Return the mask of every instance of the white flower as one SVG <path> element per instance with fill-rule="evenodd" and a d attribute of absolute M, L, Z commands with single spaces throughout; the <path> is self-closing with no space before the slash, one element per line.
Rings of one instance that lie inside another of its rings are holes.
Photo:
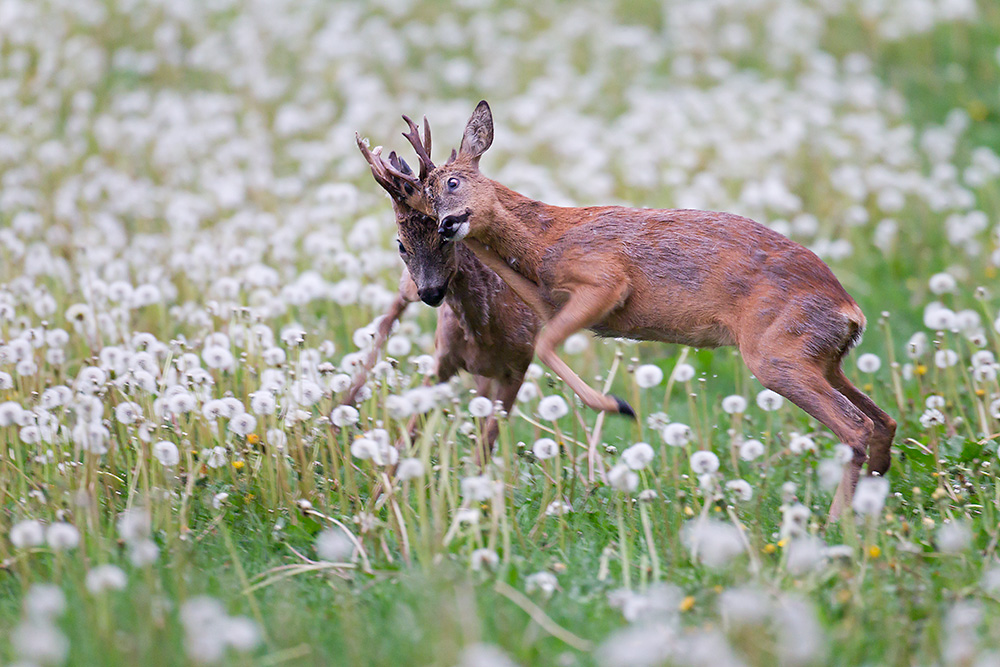
<path fill-rule="evenodd" d="M 396 470 L 397 478 L 404 481 L 418 478 L 423 476 L 425 472 L 424 465 L 419 459 L 413 458 L 405 458 L 400 461 Z"/>
<path fill-rule="evenodd" d="M 230 421 L 228 426 L 229 430 L 239 436 L 245 436 L 251 433 L 256 426 L 256 419 L 248 413 L 244 413 L 235 417 Z"/>
<path fill-rule="evenodd" d="M 316 536 L 315 547 L 316 553 L 321 560 L 333 562 L 349 562 L 353 555 L 355 547 L 354 543 L 340 527 L 324 529 Z"/>
<path fill-rule="evenodd" d="M 664 427 L 661 435 L 665 443 L 674 447 L 685 447 L 690 441 L 692 433 L 691 428 L 685 424 L 676 422 L 671 423 Z"/>
<path fill-rule="evenodd" d="M 540 438 L 533 444 L 532 451 L 535 457 L 540 460 L 546 460 L 554 457 L 558 454 L 559 450 L 558 444 L 552 438 Z"/>
<path fill-rule="evenodd" d="M 913 334 L 907 343 L 906 350 L 907 356 L 911 359 L 917 359 L 923 356 L 928 350 L 929 346 L 929 342 L 927 334 L 923 332 L 918 332 Z"/>
<path fill-rule="evenodd" d="M 342 428 L 357 423 L 360 417 L 358 410 L 352 406 L 346 405 L 342 405 L 333 409 L 331 413 L 331 422 L 337 427 Z"/>
<path fill-rule="evenodd" d="M 411 415 L 414 410 L 413 404 L 407 397 L 398 395 L 390 395 L 385 398 L 384 407 L 391 418 L 397 420 L 402 420 Z"/>
<path fill-rule="evenodd" d="M 142 417 L 142 411 L 140 406 L 133 402 L 126 401 L 118 404 L 115 408 L 116 419 L 119 423 L 126 424 L 133 424 Z"/>
<path fill-rule="evenodd" d="M 782 396 L 773 391 L 768 389 L 764 389 L 757 395 L 756 400 L 758 407 L 765 411 L 774 411 L 779 409 L 782 405 L 784 400 Z"/>
<path fill-rule="evenodd" d="M 484 568 L 492 570 L 496 568 L 499 563 L 499 556 L 495 551 L 481 548 L 473 551 L 470 558 L 470 564 L 473 571 L 478 571 Z"/>
<path fill-rule="evenodd" d="M 159 441 L 153 445 L 152 451 L 155 458 L 159 461 L 161 465 L 168 467 L 176 466 L 180 460 L 180 454 L 178 448 L 174 443 L 167 441 Z"/>
<path fill-rule="evenodd" d="M 534 384 L 529 382 L 525 382 L 520 387 L 517 394 L 517 401 L 523 403 L 529 402 L 537 398 L 539 394 L 538 387 Z"/>
<path fill-rule="evenodd" d="M 745 461 L 751 461 L 756 459 L 763 455 L 765 451 L 765 447 L 760 441 L 751 439 L 745 441 L 740 445 L 739 450 L 740 458 Z"/>
<path fill-rule="evenodd" d="M 342 373 L 332 375 L 329 381 L 329 386 L 332 392 L 337 393 L 344 391 L 350 387 L 352 383 L 352 380 L 350 375 Z"/>
<path fill-rule="evenodd" d="M 919 419 L 920 423 L 923 428 L 928 429 L 933 426 L 942 425 L 946 423 L 945 415 L 939 410 L 935 408 L 929 408 L 923 412 Z"/>
<path fill-rule="evenodd" d="M 855 512 L 866 515 L 873 516 L 880 514 L 884 505 L 889 489 L 889 481 L 883 477 L 863 477 L 859 482 L 856 489 L 852 505 Z"/>
<path fill-rule="evenodd" d="M 377 456 L 378 450 L 378 444 L 375 440 L 365 437 L 360 437 L 353 441 L 350 448 L 351 454 L 356 458 L 364 460 L 368 460 Z"/>
<path fill-rule="evenodd" d="M 484 396 L 478 396 L 471 399 L 468 408 L 471 415 L 478 418 L 487 418 L 493 411 L 493 402 L 488 398 Z"/>
<path fill-rule="evenodd" d="M 724 567 L 735 557 L 744 551 L 744 545 L 739 530 L 731 524 L 709 519 L 695 519 L 684 526 L 682 533 L 682 540 L 692 555 L 704 564 L 711 568 L 718 569 Z"/>
<path fill-rule="evenodd" d="M 396 335 L 389 338 L 386 342 L 386 354 L 392 357 L 397 358 L 405 357 L 410 351 L 412 347 L 410 340 L 406 336 L 400 335 Z"/>
<path fill-rule="evenodd" d="M 629 447 L 622 452 L 621 459 L 632 470 L 640 470 L 644 468 L 653 460 L 655 452 L 649 444 L 644 442 L 640 442 Z"/>
<path fill-rule="evenodd" d="M 867 353 L 860 356 L 857 361 L 857 366 L 860 372 L 872 374 L 878 371 L 881 366 L 881 359 L 876 355 L 871 353 Z"/>
<path fill-rule="evenodd" d="M 535 380 L 539 379 L 543 376 L 544 372 L 541 366 L 535 363 L 530 363 L 524 377 L 526 381 Z"/>
<path fill-rule="evenodd" d="M 925 400 L 925 407 L 929 409 L 940 409 L 945 408 L 946 402 L 943 396 L 933 394 L 928 396 Z"/>
<path fill-rule="evenodd" d="M 749 483 L 742 479 L 726 481 L 725 488 L 733 493 L 737 499 L 743 502 L 749 502 L 753 497 L 753 489 Z"/>
<path fill-rule="evenodd" d="M 71 524 L 63 522 L 57 522 L 49 526 L 46 534 L 46 538 L 49 545 L 54 551 L 63 551 L 76 548 L 80 540 L 80 534 L 76 527 Z"/>
<path fill-rule="evenodd" d="M 608 481 L 611 487 L 617 490 L 628 493 L 632 493 L 638 488 L 639 480 L 639 475 L 623 463 L 618 463 L 610 469 L 607 475 Z"/>
<path fill-rule="evenodd" d="M 553 395 L 541 399 L 538 405 L 538 412 L 542 419 L 553 421 L 557 420 L 568 414 L 569 409 L 564 399 L 558 395 Z"/>
<path fill-rule="evenodd" d="M 694 367 L 686 363 L 680 363 L 675 366 L 672 373 L 672 378 L 678 382 L 687 382 L 694 378 L 696 372 Z"/>
<path fill-rule="evenodd" d="M 10 531 L 9 538 L 14 547 L 21 549 L 39 546 L 45 541 L 45 533 L 43 525 L 39 521 L 30 519 L 28 520 L 23 520 L 13 525 Z"/>
<path fill-rule="evenodd" d="M 563 345 L 566 354 L 571 355 L 579 354 L 586 350 L 589 344 L 589 338 L 586 334 L 579 332 L 568 337 Z"/>
<path fill-rule="evenodd" d="M 817 446 L 815 442 L 810 436 L 795 434 L 791 439 L 789 443 L 789 448 L 792 453 L 797 454 L 802 454 L 806 452 L 817 452 Z"/>
<path fill-rule="evenodd" d="M 644 364 L 635 369 L 635 378 L 637 385 L 641 388 L 650 388 L 659 385 L 662 381 L 664 377 L 663 371 L 657 366 L 650 364 Z"/>
<path fill-rule="evenodd" d="M 463 498 L 473 502 L 479 502 L 484 501 L 492 497 L 496 486 L 495 482 L 486 475 L 480 475 L 463 478 L 461 481 L 461 493 Z"/>
<path fill-rule="evenodd" d="M 554 593 L 558 586 L 558 582 L 555 575 L 546 571 L 540 571 L 528 576 L 525 582 L 526 592 L 530 593 L 539 592 L 543 597 L 548 598 Z"/>
<path fill-rule="evenodd" d="M 958 363 L 959 357 L 956 351 L 949 349 L 942 349 L 935 352 L 934 358 L 936 367 L 943 369 L 954 366 Z"/>
<path fill-rule="evenodd" d="M 741 414 L 745 412 L 747 407 L 747 401 L 743 396 L 737 395 L 729 395 L 722 400 L 722 409 L 728 414 Z"/>
<path fill-rule="evenodd" d="M 205 463 L 210 468 L 216 469 L 225 465 L 227 461 L 227 453 L 225 447 L 217 446 L 210 449 L 206 449 L 202 450 L 199 456 Z"/>
<path fill-rule="evenodd" d="M 115 565 L 108 564 L 97 566 L 88 571 L 85 580 L 86 587 L 89 592 L 96 595 L 108 590 L 123 590 L 127 583 L 127 578 L 123 570 Z"/>
<path fill-rule="evenodd" d="M 954 292 L 957 286 L 957 282 L 953 276 L 943 272 L 932 275 L 928 282 L 931 292 L 937 295 Z"/>
<path fill-rule="evenodd" d="M 436 373 L 437 363 L 433 356 L 424 354 L 414 357 L 411 361 L 416 368 L 418 374 L 425 376 L 429 376 Z"/>
<path fill-rule="evenodd" d="M 707 451 L 695 451 L 690 458 L 690 464 L 693 471 L 699 475 L 715 473 L 719 468 L 720 462 L 717 456 L 713 452 Z"/>

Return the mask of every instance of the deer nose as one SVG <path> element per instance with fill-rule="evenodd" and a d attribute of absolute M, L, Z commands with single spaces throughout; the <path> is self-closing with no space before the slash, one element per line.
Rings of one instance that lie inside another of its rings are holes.
<path fill-rule="evenodd" d="M 438 228 L 438 232 L 443 238 L 450 239 L 456 235 L 463 224 L 468 222 L 471 212 L 468 208 L 462 213 L 448 215 L 441 219 Z"/>
<path fill-rule="evenodd" d="M 446 283 L 442 285 L 431 287 L 426 287 L 418 290 L 418 295 L 423 302 L 433 307 L 440 305 L 443 300 L 447 290 L 448 285 Z"/>

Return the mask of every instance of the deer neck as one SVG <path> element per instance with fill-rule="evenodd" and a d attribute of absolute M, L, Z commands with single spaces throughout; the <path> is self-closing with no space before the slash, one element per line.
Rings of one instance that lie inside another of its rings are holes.
<path fill-rule="evenodd" d="M 490 319 L 490 303 L 497 287 L 496 283 L 503 283 L 500 279 L 479 262 L 472 251 L 459 245 L 456 270 L 446 299 L 449 305 L 468 331 L 473 333 L 484 330 Z"/>
<path fill-rule="evenodd" d="M 552 221 L 548 211 L 549 206 L 515 192 L 497 183 L 496 194 L 490 214 L 490 222 L 480 241 L 489 246 L 508 262 L 515 270 L 531 280 L 537 282 L 542 256 L 542 234 Z"/>

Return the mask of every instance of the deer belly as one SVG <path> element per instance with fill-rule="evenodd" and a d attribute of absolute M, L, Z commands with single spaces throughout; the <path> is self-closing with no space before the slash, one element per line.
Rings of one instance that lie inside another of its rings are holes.
<path fill-rule="evenodd" d="M 663 303 L 661 308 L 641 307 L 632 298 L 624 306 L 609 314 L 604 320 L 590 329 L 599 335 L 688 345 L 693 347 L 710 348 L 737 344 L 735 338 L 729 327 L 715 319 L 682 309 L 671 309 L 669 302 Z"/>

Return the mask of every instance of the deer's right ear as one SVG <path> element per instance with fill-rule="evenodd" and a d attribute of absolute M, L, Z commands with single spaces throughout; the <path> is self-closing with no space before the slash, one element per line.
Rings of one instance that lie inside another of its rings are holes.
<path fill-rule="evenodd" d="M 474 164 L 478 166 L 479 158 L 492 144 L 494 131 L 492 115 L 488 104 L 484 99 L 478 105 L 467 124 L 459 151 L 459 155 L 471 158 Z"/>

